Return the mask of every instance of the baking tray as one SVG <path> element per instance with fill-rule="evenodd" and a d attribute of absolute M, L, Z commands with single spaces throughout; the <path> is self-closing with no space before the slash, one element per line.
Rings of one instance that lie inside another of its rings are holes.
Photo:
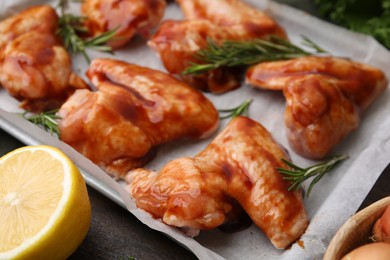
<path fill-rule="evenodd" d="M 92 187 L 128 210 L 149 227 L 159 230 L 189 249 L 200 259 L 235 259 L 239 258 L 252 259 L 320 259 L 335 232 L 347 218 L 355 212 L 390 160 L 390 118 L 386 111 L 390 111 L 389 89 L 365 112 L 359 129 L 350 135 L 334 149 L 334 153 L 348 153 L 350 158 L 318 184 L 305 202 L 311 224 L 302 238 L 305 247 L 294 244 L 289 251 L 276 250 L 258 228 L 254 226 L 244 231 L 233 234 L 224 234 L 217 230 L 202 232 L 195 240 L 186 236 L 177 229 L 167 226 L 143 211 L 136 208 L 134 202 L 123 188 L 124 184 L 113 180 L 99 168 L 72 148 L 24 119 L 18 115 L 17 102 L 8 96 L 4 90 L 0 88 L 0 127 L 24 143 L 30 145 L 45 144 L 57 147 L 65 152 L 79 167 L 88 185 Z M 299 44 L 302 35 L 307 36 L 336 56 L 347 57 L 382 68 L 389 78 L 390 53 L 370 37 L 353 33 L 320 20 L 306 13 L 287 6 L 264 0 L 247 1 L 258 8 L 264 10 L 277 20 L 287 31 L 292 42 Z M 288 145 L 283 122 L 284 98 L 280 93 L 257 90 L 243 84 L 241 88 L 222 95 L 206 94 L 213 102 L 217 108 L 226 108 L 233 107 L 249 97 L 255 99 L 249 110 L 250 117 L 260 122 L 273 134 L 274 138 L 289 150 L 293 161 L 300 165 L 310 165 L 314 161 L 307 160 L 294 153 Z M 117 51 L 115 56 L 89 51 L 90 57 L 110 57 L 165 71 L 160 61 L 154 52 L 147 48 L 143 39 L 137 37 L 123 50 Z M 159 169 L 169 160 L 187 155 L 194 155 L 204 148 L 213 138 L 199 141 L 184 140 L 162 146 L 156 159 L 145 167 Z M 10 10 L 22 9 L 29 5 L 48 1 L 20 1 L 2 1 L 1 15 Z M 165 18 L 182 19 L 180 9 L 174 3 L 170 3 L 166 11 Z M 82 56 L 74 56 L 74 70 L 82 76 L 88 66 Z M 72 8 L 72 13 L 78 13 L 79 7 L 76 3 Z M 221 123 L 219 131 L 227 124 L 226 120 Z"/>

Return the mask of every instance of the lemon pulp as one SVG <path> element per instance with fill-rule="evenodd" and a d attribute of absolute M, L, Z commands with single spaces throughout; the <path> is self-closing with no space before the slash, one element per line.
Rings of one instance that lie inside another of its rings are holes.
<path fill-rule="evenodd" d="M 0 159 L 0 258 L 33 258 L 42 257 L 65 258 L 75 250 L 86 234 L 90 223 L 90 206 L 85 184 L 78 170 L 65 154 L 55 148 L 46 146 L 28 146 L 16 150 L 6 155 Z"/>

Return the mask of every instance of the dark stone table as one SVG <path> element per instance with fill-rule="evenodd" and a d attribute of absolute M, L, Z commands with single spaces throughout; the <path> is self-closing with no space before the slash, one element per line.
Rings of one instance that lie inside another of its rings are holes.
<path fill-rule="evenodd" d="M 88 188 L 90 198 L 92 206 L 92 220 L 90 228 L 86 238 L 69 260 L 84 259 L 121 259 L 125 260 L 133 257 L 139 260 L 144 259 L 148 260 L 151 259 L 197 259 L 194 255 L 164 235 L 145 226 L 126 210 L 113 202 L 92 188 Z M 390 195 L 390 166 L 388 166 L 361 205 L 362 208 L 382 198 Z M 14 149 L 23 145 L 23 144 L 0 129 L 0 156 Z M 312 13 L 315 12 L 310 1 L 287 0 L 279 1 L 296 6 Z"/>

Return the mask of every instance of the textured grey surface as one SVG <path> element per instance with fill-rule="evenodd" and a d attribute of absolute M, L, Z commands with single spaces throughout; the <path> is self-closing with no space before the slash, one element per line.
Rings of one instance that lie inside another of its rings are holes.
<path fill-rule="evenodd" d="M 1 129 L 0 130 L 0 156 L 1 156 L 7 153 L 12 150 L 22 146 L 25 145 L 19 141 L 5 132 Z"/>

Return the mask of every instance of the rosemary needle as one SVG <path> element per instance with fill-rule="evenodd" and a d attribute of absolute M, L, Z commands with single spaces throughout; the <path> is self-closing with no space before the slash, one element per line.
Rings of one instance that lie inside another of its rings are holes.
<path fill-rule="evenodd" d="M 49 131 L 51 134 L 56 133 L 59 137 L 60 133 L 57 120 L 62 118 L 59 116 L 55 114 L 58 112 L 58 109 L 55 110 L 53 110 L 45 112 L 41 112 L 38 114 L 33 115 L 29 116 L 27 115 L 27 111 L 21 114 L 22 117 L 36 125 L 40 125 L 43 126 L 44 130 Z"/>
<path fill-rule="evenodd" d="M 249 100 L 246 100 L 238 106 L 230 109 L 219 109 L 218 111 L 221 113 L 228 113 L 227 115 L 221 116 L 220 115 L 220 119 L 233 118 L 237 116 L 246 114 L 252 101 L 252 99 L 247 99 Z"/>
<path fill-rule="evenodd" d="M 58 23 L 58 27 L 56 33 L 63 39 L 64 45 L 72 54 L 81 53 L 87 61 L 90 64 L 90 59 L 86 51 L 88 48 L 97 50 L 102 52 L 113 53 L 112 48 L 106 44 L 108 41 L 114 38 L 116 31 L 115 29 L 107 31 L 95 37 L 87 39 L 84 39 L 79 36 L 79 34 L 88 34 L 88 28 L 84 26 L 84 22 L 86 17 L 81 16 L 77 16 L 70 14 L 66 14 L 65 11 L 68 8 L 69 4 L 68 0 L 61 0 L 58 2 L 58 6 L 60 9 L 61 15 Z"/>
<path fill-rule="evenodd" d="M 297 46 L 286 40 L 276 36 L 271 36 L 265 39 L 256 39 L 248 41 L 224 41 L 221 45 L 217 45 L 214 41 L 208 38 L 207 40 L 208 46 L 195 53 L 194 57 L 199 60 L 199 64 L 194 63 L 185 70 L 184 70 L 183 74 L 199 74 L 222 67 L 248 66 L 267 61 L 271 61 L 291 59 L 316 54 L 322 54 L 327 52 L 307 37 L 303 36 L 303 45 L 313 50 L 311 53 Z"/>
<path fill-rule="evenodd" d="M 308 197 L 315 184 L 327 173 L 333 169 L 341 162 L 347 159 L 349 157 L 346 155 L 333 156 L 330 160 L 306 168 L 302 168 L 287 160 L 283 159 L 281 160 L 288 165 L 292 169 L 276 168 L 280 173 L 284 175 L 283 179 L 288 180 L 292 183 L 288 190 L 297 190 L 301 188 L 303 182 L 313 177 L 314 177 L 310 184 L 305 197 Z"/>

